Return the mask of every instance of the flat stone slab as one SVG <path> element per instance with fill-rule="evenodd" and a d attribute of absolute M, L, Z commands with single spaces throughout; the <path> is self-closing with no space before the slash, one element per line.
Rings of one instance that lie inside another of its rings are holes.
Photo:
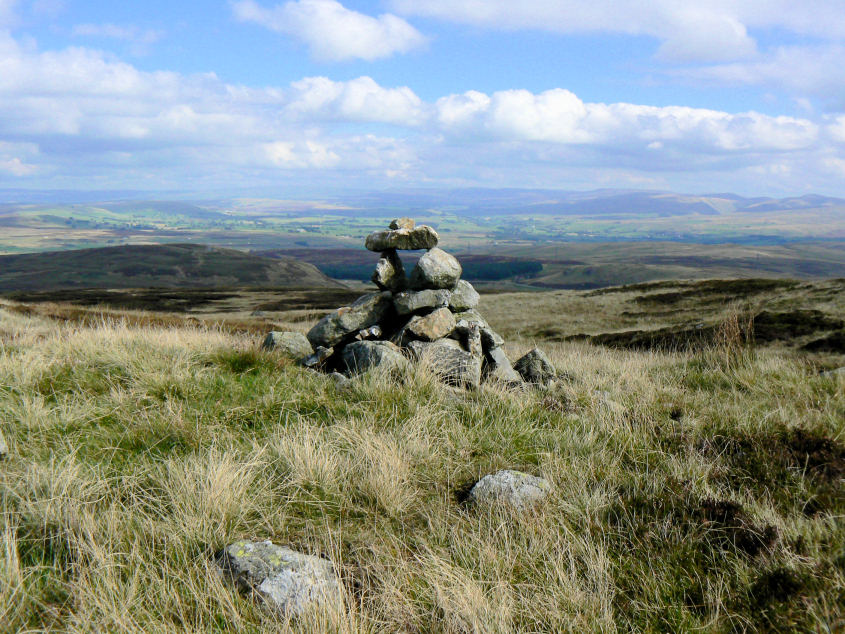
<path fill-rule="evenodd" d="M 425 309 L 444 307 L 450 303 L 451 291 L 443 289 L 436 290 L 430 289 L 419 291 L 405 291 L 395 294 L 393 299 L 395 309 L 399 315 L 403 315 L 412 314 Z"/>
<path fill-rule="evenodd" d="M 323 366 L 326 362 L 335 352 L 333 348 L 329 347 L 317 346 L 312 354 L 302 359 L 301 364 L 307 368 L 315 369 Z"/>
<path fill-rule="evenodd" d="M 390 249 L 405 250 L 433 249 L 438 244 L 439 238 L 435 230 L 428 225 L 420 225 L 412 228 L 402 228 L 379 231 L 369 234 L 365 241 L 365 246 L 369 251 L 382 252 Z"/>
<path fill-rule="evenodd" d="M 409 278 L 409 287 L 416 290 L 427 289 L 451 289 L 455 288 L 462 272 L 462 267 L 455 257 L 436 247 L 431 249 L 421 257 L 412 271 Z"/>
<path fill-rule="evenodd" d="M 533 506 L 549 495 L 551 491 L 551 484 L 546 480 L 517 470 L 501 470 L 493 474 L 486 475 L 477 482 L 470 491 L 468 500 L 476 504 L 498 504 L 510 506 L 519 510 L 524 510 Z"/>
<path fill-rule="evenodd" d="M 343 603 L 341 587 L 331 562 L 318 557 L 301 553 L 276 545 L 269 541 L 250 541 L 242 540 L 225 547 L 218 557 L 218 565 L 225 575 L 234 581 L 240 590 L 256 592 L 271 606 L 290 616 L 297 616 L 314 607 L 340 608 Z"/>
<path fill-rule="evenodd" d="M 302 333 L 289 331 L 272 331 L 267 334 L 262 344 L 261 349 L 277 351 L 291 358 L 298 360 L 302 360 L 314 353 L 314 351 L 306 336 Z"/>
<path fill-rule="evenodd" d="M 339 343 L 351 334 L 370 327 L 380 322 L 393 304 L 393 297 L 389 291 L 374 293 L 362 296 L 350 305 L 338 309 L 322 318 L 307 334 L 307 339 L 316 350 L 316 346 L 332 347 Z"/>
<path fill-rule="evenodd" d="M 392 220 L 389 225 L 389 228 L 393 230 L 402 229 L 411 229 L 415 228 L 416 224 L 414 220 L 410 218 L 406 217 L 402 217 Z"/>

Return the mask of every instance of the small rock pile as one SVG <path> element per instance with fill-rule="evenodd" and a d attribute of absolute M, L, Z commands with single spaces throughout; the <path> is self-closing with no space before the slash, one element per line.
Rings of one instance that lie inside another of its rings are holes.
<path fill-rule="evenodd" d="M 461 279 L 462 267 L 455 257 L 437 247 L 439 236 L 432 227 L 416 224 L 411 218 L 392 220 L 389 229 L 372 233 L 366 239 L 365 248 L 381 254 L 371 278 L 380 291 L 362 296 L 350 305 L 339 308 L 323 318 L 308 333 L 270 332 L 264 342 L 264 348 L 282 349 L 308 368 L 351 376 L 376 368 L 388 371 L 405 371 L 411 362 L 423 362 L 447 384 L 472 388 L 478 387 L 483 381 L 496 380 L 506 383 L 546 383 L 555 377 L 555 370 L 540 350 L 533 350 L 512 365 L 502 348 L 504 339 L 493 330 L 477 310 L 480 296 L 470 283 Z M 427 249 L 410 274 L 406 274 L 397 251 Z"/>

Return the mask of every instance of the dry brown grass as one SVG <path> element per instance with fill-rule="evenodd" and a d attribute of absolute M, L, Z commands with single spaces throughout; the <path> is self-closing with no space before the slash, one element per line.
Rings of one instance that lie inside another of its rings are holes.
<path fill-rule="evenodd" d="M 552 389 L 521 391 L 489 386 L 475 392 L 456 392 L 419 370 L 400 384 L 378 376 L 362 376 L 349 391 L 338 392 L 331 381 L 256 350 L 260 338 L 201 325 L 179 326 L 104 319 L 87 325 L 0 309 L 0 422 L 12 453 L 0 466 L 0 622 L 4 631 L 131 632 L 287 631 L 396 632 L 493 632 L 764 629 L 835 630 L 843 627 L 845 590 L 842 484 L 845 378 L 821 378 L 802 361 L 765 349 L 734 355 L 726 365 L 714 354 L 623 352 L 570 342 L 544 345 L 555 365 L 569 376 Z M 221 581 L 212 562 L 218 548 L 238 538 L 264 538 L 332 558 L 345 584 L 347 603 L 340 610 L 289 623 Z M 519 468 L 549 478 L 555 487 L 549 501 L 528 514 L 467 508 L 459 500 L 468 483 L 498 468 Z M 513 358 L 532 344 L 518 339 L 507 348 Z"/>

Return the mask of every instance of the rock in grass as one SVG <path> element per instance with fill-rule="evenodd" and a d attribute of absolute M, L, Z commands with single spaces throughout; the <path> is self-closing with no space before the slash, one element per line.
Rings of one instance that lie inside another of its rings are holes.
<path fill-rule="evenodd" d="M 421 225 L 411 228 L 403 228 L 379 231 L 369 234 L 365 241 L 365 246 L 369 251 L 382 252 L 390 249 L 407 250 L 432 249 L 437 245 L 439 238 L 434 229 L 426 225 Z"/>
<path fill-rule="evenodd" d="M 351 374 L 360 374 L 376 368 L 388 372 L 403 372 L 408 369 L 409 363 L 397 345 L 386 341 L 362 341 L 349 344 L 343 350 L 342 356 L 344 364 Z"/>
<path fill-rule="evenodd" d="M 351 334 L 379 323 L 393 304 L 392 295 L 389 291 L 362 296 L 350 305 L 338 309 L 322 318 L 307 334 L 307 338 L 313 347 L 322 346 L 327 348 L 335 346 Z"/>
<path fill-rule="evenodd" d="M 330 561 L 315 556 L 303 554 L 267 541 L 257 542 L 242 540 L 225 547 L 218 557 L 218 564 L 224 574 L 234 581 L 242 591 L 255 591 L 270 605 L 279 609 L 288 616 L 297 616 L 314 607 L 340 608 L 343 601 L 340 584 Z"/>
<path fill-rule="evenodd" d="M 398 293 L 394 296 L 394 307 L 399 315 L 413 314 L 419 311 L 431 308 L 438 308 L 447 306 L 450 300 L 451 294 L 449 290 L 441 289 L 438 290 L 429 289 L 418 291 L 406 291 Z"/>
<path fill-rule="evenodd" d="M 404 289 L 407 282 L 403 265 L 397 254 L 395 249 L 388 249 L 382 253 L 380 258 L 377 263 L 371 279 L 381 290 L 388 290 L 393 292 L 397 292 Z"/>
<path fill-rule="evenodd" d="M 336 389 L 340 391 L 346 390 L 352 386 L 352 380 L 348 377 L 338 372 L 333 372 L 329 375 L 332 380 Z"/>
<path fill-rule="evenodd" d="M 451 294 L 449 306 L 455 312 L 459 312 L 474 309 L 478 304 L 480 300 L 480 295 L 468 281 L 464 280 L 459 280 L 456 285 Z"/>
<path fill-rule="evenodd" d="M 278 351 L 285 355 L 297 360 L 302 360 L 314 353 L 312 346 L 305 335 L 299 332 L 283 331 L 272 331 L 267 334 L 262 344 L 262 349 Z"/>
<path fill-rule="evenodd" d="M 440 339 L 433 342 L 412 341 L 408 346 L 414 356 L 424 364 L 437 376 L 447 384 L 472 388 L 480 387 L 482 358 L 472 354 L 462 349 L 459 343 L 451 339 Z"/>
<path fill-rule="evenodd" d="M 476 504 L 501 504 L 520 510 L 524 510 L 536 504 L 549 495 L 552 485 L 546 480 L 523 472 L 512 470 L 502 470 L 493 474 L 487 475 L 480 479 L 469 492 L 468 500 Z"/>
<path fill-rule="evenodd" d="M 8 451 L 9 453 L 7 442 L 1 430 L 0 432 L 0 460 L 5 459 L 8 455 Z"/>
<path fill-rule="evenodd" d="M 839 376 L 845 376 L 845 366 L 839 368 L 826 371 L 822 371 L 820 374 L 821 376 L 833 378 Z"/>
<path fill-rule="evenodd" d="M 407 334 L 416 339 L 424 341 L 434 341 L 442 338 L 448 335 L 455 327 L 455 320 L 451 311 L 447 308 L 443 307 L 436 310 L 425 316 L 416 316 L 408 323 L 405 329 Z"/>
<path fill-rule="evenodd" d="M 541 385 L 545 385 L 556 378 L 557 374 L 555 369 L 544 353 L 536 347 L 527 353 L 513 364 L 514 370 L 527 382 Z"/>
<path fill-rule="evenodd" d="M 455 257 L 438 248 L 432 248 L 419 259 L 409 278 L 409 287 L 416 290 L 429 289 L 451 289 L 455 287 L 462 272 L 461 266 Z"/>

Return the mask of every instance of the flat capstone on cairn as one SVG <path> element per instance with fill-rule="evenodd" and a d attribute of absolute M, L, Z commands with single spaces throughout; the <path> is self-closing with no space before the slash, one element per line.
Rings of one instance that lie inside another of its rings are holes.
<path fill-rule="evenodd" d="M 270 332 L 262 345 L 268 349 L 279 349 L 308 367 L 334 375 L 338 373 L 350 377 L 375 368 L 392 372 L 406 371 L 412 363 L 424 363 L 442 380 L 451 385 L 476 388 L 484 381 L 499 381 L 507 384 L 546 383 L 548 372 L 539 378 L 536 366 L 540 355 L 544 370 L 551 367 L 539 350 L 533 350 L 513 365 L 502 348 L 505 340 L 489 326 L 477 309 L 480 296 L 470 283 L 461 279 L 462 267 L 456 258 L 438 247 L 439 236 L 431 226 L 417 225 L 410 218 L 392 220 L 388 229 L 370 234 L 365 241 L 366 249 L 381 254 L 371 278 L 380 291 L 361 296 L 351 304 L 337 309 L 324 317 L 306 334 Z M 426 249 L 410 274 L 406 273 L 397 251 Z"/>

